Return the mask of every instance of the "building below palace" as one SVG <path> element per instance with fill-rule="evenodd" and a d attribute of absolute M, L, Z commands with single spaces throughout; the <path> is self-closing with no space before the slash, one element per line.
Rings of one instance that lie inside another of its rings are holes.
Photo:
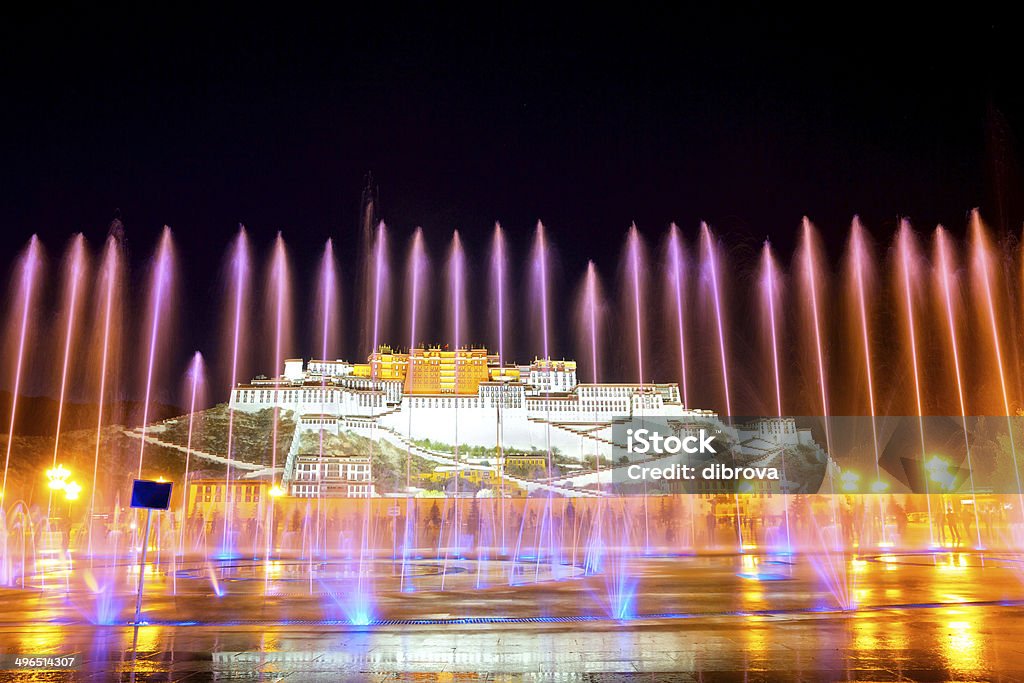
<path fill-rule="evenodd" d="M 228 502 L 232 504 L 232 509 L 242 518 L 250 518 L 255 516 L 263 499 L 267 498 L 270 485 L 269 481 L 257 479 L 232 479 L 229 485 L 224 478 L 189 479 L 187 491 L 186 517 L 200 516 L 208 519 L 217 514 L 223 514 Z"/>
<path fill-rule="evenodd" d="M 337 455 L 301 454 L 294 457 L 294 466 L 290 480 L 289 491 L 292 496 L 301 497 L 327 497 L 366 498 L 375 495 L 370 457 L 354 455 Z"/>

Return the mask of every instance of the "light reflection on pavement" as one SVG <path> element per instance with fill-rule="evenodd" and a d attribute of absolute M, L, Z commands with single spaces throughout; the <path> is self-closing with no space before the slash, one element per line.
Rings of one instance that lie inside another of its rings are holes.
<path fill-rule="evenodd" d="M 1015 557 L 899 554 L 851 560 L 846 574 L 861 609 L 843 612 L 826 603 L 833 597 L 799 556 L 789 568 L 751 557 L 638 558 L 631 569 L 637 581 L 636 614 L 678 613 L 678 618 L 516 624 L 351 626 L 320 623 L 263 626 L 252 622 L 262 617 L 297 622 L 327 618 L 318 596 L 269 596 L 229 590 L 223 599 L 208 595 L 170 596 L 158 580 L 147 598 L 147 619 L 168 623 L 140 627 L 89 625 L 82 595 L 75 592 L 0 590 L 0 651 L 37 654 L 79 654 L 82 668 L 28 679 L 21 671 L 0 671 L 0 681 L 107 679 L 108 674 L 136 680 L 384 680 L 392 676 L 431 680 L 618 680 L 635 676 L 647 680 L 743 679 L 828 680 L 1024 680 L 1024 609 L 1024 587 Z M 518 615 L 543 612 L 554 616 L 598 612 L 602 583 L 597 576 L 523 586 L 381 595 L 378 616 L 395 619 L 417 616 Z M 185 620 L 204 622 L 198 625 L 175 625 Z"/>

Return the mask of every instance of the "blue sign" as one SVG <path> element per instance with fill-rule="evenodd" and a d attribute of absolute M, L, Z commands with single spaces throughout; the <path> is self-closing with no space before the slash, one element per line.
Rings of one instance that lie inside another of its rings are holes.
<path fill-rule="evenodd" d="M 143 480 L 134 480 L 131 499 L 131 508 L 138 508 L 164 510 L 168 509 L 171 495 L 172 483 Z"/>

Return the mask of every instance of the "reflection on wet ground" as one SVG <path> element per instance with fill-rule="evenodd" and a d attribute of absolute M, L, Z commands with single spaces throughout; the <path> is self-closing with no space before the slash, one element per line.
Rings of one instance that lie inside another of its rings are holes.
<path fill-rule="evenodd" d="M 513 616 L 540 613 L 555 617 L 590 616 L 593 620 L 478 624 L 450 623 L 350 626 L 326 619 L 323 596 L 268 596 L 250 590 L 252 582 L 231 583 L 221 599 L 210 593 L 177 600 L 159 580 L 147 598 L 147 618 L 155 623 L 144 627 L 90 625 L 82 590 L 0 590 L 0 653 L 78 655 L 76 671 L 38 673 L 10 670 L 0 672 L 0 681 L 45 680 L 181 680 L 588 680 L 1024 680 L 1023 573 L 1015 556 L 940 553 L 880 555 L 848 558 L 841 572 L 826 574 L 808 558 L 750 556 L 635 559 L 630 567 L 637 619 L 617 620 L 580 610 L 606 587 L 603 577 L 575 578 L 529 586 L 496 586 L 475 590 L 455 583 L 453 590 L 381 595 L 377 618 L 411 616 L 434 618 Z M 842 576 L 857 609 L 840 610 L 824 576 Z M 273 615 L 279 622 L 269 626 L 254 622 Z"/>

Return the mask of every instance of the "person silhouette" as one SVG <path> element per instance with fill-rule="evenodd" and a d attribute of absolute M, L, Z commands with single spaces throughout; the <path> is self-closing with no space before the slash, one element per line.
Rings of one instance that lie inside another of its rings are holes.
<path fill-rule="evenodd" d="M 952 505 L 948 505 L 946 510 L 945 519 L 945 523 L 949 530 L 952 543 L 955 546 L 961 545 L 961 535 L 959 531 L 959 521 Z"/>

